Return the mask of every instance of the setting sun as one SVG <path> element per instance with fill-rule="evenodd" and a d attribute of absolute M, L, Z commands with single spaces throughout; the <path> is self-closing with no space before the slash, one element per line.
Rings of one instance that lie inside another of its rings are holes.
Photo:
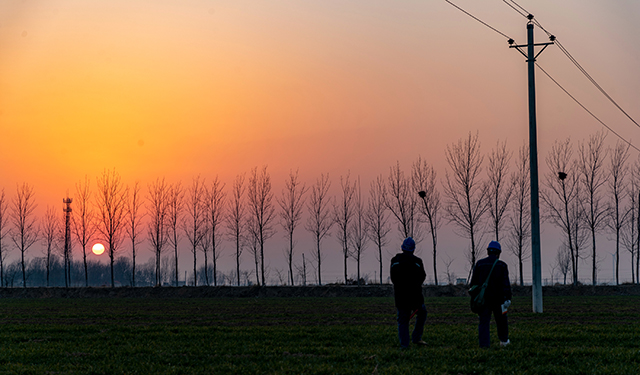
<path fill-rule="evenodd" d="M 104 252 L 105 248 L 104 245 L 100 244 L 101 243 L 96 243 L 92 248 L 92 252 L 96 255 L 100 255 Z"/>

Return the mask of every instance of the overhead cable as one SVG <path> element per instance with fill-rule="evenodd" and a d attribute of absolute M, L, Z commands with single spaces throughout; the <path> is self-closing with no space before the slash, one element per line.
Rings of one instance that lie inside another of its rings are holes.
<path fill-rule="evenodd" d="M 590 111 L 579 101 L 572 95 L 536 62 L 536 66 L 554 83 L 574 101 L 602 125 L 610 131 L 620 139 L 626 143 L 632 148 L 639 152 L 640 152 L 640 149 L 624 138 L 616 132 L 610 127 Z"/>
<path fill-rule="evenodd" d="M 503 0 L 504 3 L 506 4 L 521 15 L 525 17 L 525 19 L 528 13 L 529 12 L 524 11 L 524 13 L 509 2 L 507 0 Z M 520 9 L 524 9 L 522 8 L 518 6 Z"/>
<path fill-rule="evenodd" d="M 508 39 L 513 39 L 491 26 L 485 22 L 474 16 L 470 13 L 466 11 L 449 0 L 443 0 L 445 1 L 462 12 L 484 25 L 492 30 Z"/>

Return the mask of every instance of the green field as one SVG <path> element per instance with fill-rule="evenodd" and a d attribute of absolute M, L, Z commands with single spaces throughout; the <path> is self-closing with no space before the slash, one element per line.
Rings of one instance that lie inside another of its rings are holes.
<path fill-rule="evenodd" d="M 515 298 L 509 317 L 511 346 L 500 349 L 495 331 L 492 325 L 492 348 L 483 350 L 477 347 L 477 317 L 468 311 L 468 298 L 446 297 L 426 299 L 428 315 L 424 339 L 429 343 L 429 347 L 413 347 L 402 352 L 398 345 L 392 298 L 341 298 L 135 299 L 103 298 L 81 299 L 3 299 L 0 308 L 0 373 L 65 374 L 87 373 L 94 374 L 181 374 L 190 373 L 215 374 L 481 374 L 640 374 L 640 297 L 607 297 L 546 297 L 544 314 L 532 314 L 530 298 Z"/>

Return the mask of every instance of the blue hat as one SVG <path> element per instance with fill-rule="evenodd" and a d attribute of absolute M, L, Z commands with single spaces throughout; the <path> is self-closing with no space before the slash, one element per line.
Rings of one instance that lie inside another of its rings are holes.
<path fill-rule="evenodd" d="M 401 249 L 404 251 L 411 252 L 413 252 L 415 248 L 415 242 L 411 237 L 407 237 L 403 242 Z"/>
<path fill-rule="evenodd" d="M 501 246 L 499 242 L 495 241 L 491 241 L 487 249 L 490 252 L 496 252 L 500 253 L 501 251 Z"/>

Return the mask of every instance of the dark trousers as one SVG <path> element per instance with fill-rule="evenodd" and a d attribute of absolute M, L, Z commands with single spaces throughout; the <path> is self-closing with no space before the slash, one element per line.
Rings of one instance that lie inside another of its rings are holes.
<path fill-rule="evenodd" d="M 479 343 L 480 347 L 490 347 L 490 324 L 491 314 L 493 313 L 496 322 L 499 340 L 505 343 L 508 339 L 508 325 L 507 314 L 502 314 L 500 305 L 494 305 L 486 308 L 479 313 L 479 324 L 478 328 L 479 336 Z"/>
<path fill-rule="evenodd" d="M 398 332 L 401 346 L 404 347 L 408 347 L 410 338 L 409 333 L 409 329 L 410 317 L 416 309 L 397 309 Z M 417 309 L 415 326 L 411 336 L 412 342 L 417 342 L 421 340 L 427 315 L 427 311 L 424 304 Z"/>

